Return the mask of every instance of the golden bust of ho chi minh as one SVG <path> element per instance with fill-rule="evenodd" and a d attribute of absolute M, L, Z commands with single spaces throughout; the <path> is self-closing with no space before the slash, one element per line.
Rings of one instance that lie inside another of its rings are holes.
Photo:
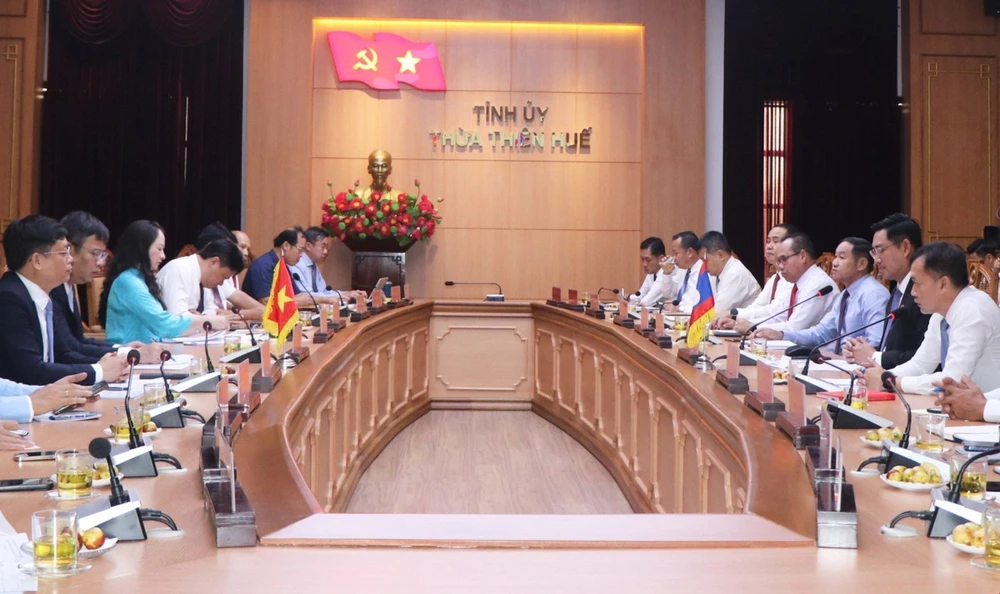
<path fill-rule="evenodd" d="M 398 192 L 391 190 L 388 183 L 388 179 L 392 171 L 392 155 L 386 151 L 381 149 L 377 149 L 370 154 L 368 158 L 368 172 L 372 179 L 371 185 L 360 193 L 362 198 L 370 197 L 375 192 L 379 192 L 384 195 L 391 194 L 398 194 Z"/>

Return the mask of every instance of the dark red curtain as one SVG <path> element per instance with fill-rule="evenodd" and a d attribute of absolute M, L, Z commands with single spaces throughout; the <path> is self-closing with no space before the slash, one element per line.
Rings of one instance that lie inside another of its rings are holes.
<path fill-rule="evenodd" d="M 235 228 L 240 224 L 242 166 L 243 0 L 61 0 L 54 3 L 54 18 L 50 28 L 49 71 L 43 110 L 41 212 L 58 217 L 78 207 L 92 212 L 108 224 L 113 240 L 130 221 L 141 218 L 156 219 L 166 228 L 168 256 L 193 241 L 202 227 L 217 219 Z M 146 7 L 140 12 L 126 5 Z"/>

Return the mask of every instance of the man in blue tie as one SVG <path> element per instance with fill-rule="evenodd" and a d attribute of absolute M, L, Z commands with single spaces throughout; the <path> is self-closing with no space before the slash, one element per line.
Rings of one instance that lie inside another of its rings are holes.
<path fill-rule="evenodd" d="M 65 227 L 51 218 L 39 215 L 31 215 L 12 222 L 4 234 L 3 243 L 9 269 L 0 279 L 0 354 L 0 377 L 28 384 L 41 385 L 55 382 L 64 377 L 84 373 L 86 385 L 101 381 L 116 382 L 127 373 L 125 358 L 112 353 L 104 356 L 95 364 L 58 362 L 54 349 L 53 305 L 49 295 L 52 290 L 69 281 L 73 263 L 73 255 Z"/>
<path fill-rule="evenodd" d="M 352 297 L 364 299 L 366 295 L 361 291 L 335 290 L 330 287 L 323 276 L 321 269 L 329 253 L 329 234 L 320 227 L 311 227 L 305 230 L 306 247 L 297 263 L 291 267 L 290 272 L 299 274 L 299 280 L 293 281 L 298 289 L 305 288 L 315 296 L 336 297 L 345 301 Z"/>
<path fill-rule="evenodd" d="M 801 330 L 789 329 L 782 331 L 765 327 L 758 330 L 755 336 L 771 339 L 789 340 L 801 345 L 815 346 L 826 343 L 837 337 L 882 319 L 889 296 L 888 291 L 871 274 L 873 263 L 870 253 L 872 246 L 867 240 L 856 237 L 847 237 L 837 246 L 831 270 L 831 278 L 845 287 L 837 299 L 832 309 L 827 312 L 815 326 Z M 876 345 L 880 342 L 883 324 L 877 324 L 857 333 Z M 837 354 L 841 354 L 842 345 L 850 336 L 831 345 L 830 350 Z"/>
<path fill-rule="evenodd" d="M 932 314 L 925 336 L 917 351 L 909 361 L 888 370 L 877 366 L 867 370 L 868 386 L 889 385 L 893 379 L 901 390 L 909 393 L 930 394 L 946 377 L 959 382 L 966 376 L 985 392 L 1000 389 L 1000 310 L 989 295 L 970 286 L 964 250 L 955 243 L 936 242 L 925 245 L 916 252 L 911 271 L 914 298 L 922 312 Z M 995 417 L 1000 414 L 998 408 L 986 412 Z M 1000 399 L 991 403 L 1000 408 Z M 935 371 L 940 364 L 941 370 Z"/>

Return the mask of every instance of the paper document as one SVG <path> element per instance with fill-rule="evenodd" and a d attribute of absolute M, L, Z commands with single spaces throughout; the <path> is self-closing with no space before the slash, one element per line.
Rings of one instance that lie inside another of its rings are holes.
<path fill-rule="evenodd" d="M 170 339 L 165 339 L 161 342 L 172 344 L 195 345 L 205 344 L 205 333 L 198 333 L 198 334 Z M 219 330 L 221 331 L 215 331 L 208 334 L 208 344 L 222 344 L 226 331 Z"/>
<path fill-rule="evenodd" d="M 963 438 L 970 438 L 981 441 L 996 441 L 1000 440 L 1000 428 L 996 424 L 991 425 L 955 426 L 946 426 L 943 435 L 944 439 L 953 440 L 956 434 L 961 434 Z"/>
<path fill-rule="evenodd" d="M 21 547 L 29 542 L 26 533 L 13 533 L 13 529 L 3 519 L 3 523 L 11 531 L 0 534 L 0 592 L 6 593 L 11 592 L 37 591 L 37 579 L 18 570 L 17 564 L 32 561 L 31 556 L 24 552 Z"/>
<path fill-rule="evenodd" d="M 184 353 L 173 354 L 170 360 L 163 364 L 164 371 L 169 372 L 187 372 L 191 363 L 194 359 L 194 356 Z M 136 365 L 135 368 L 138 371 L 159 371 L 160 367 L 160 362 L 154 363 L 145 363 Z"/>
<path fill-rule="evenodd" d="M 127 382 L 110 383 L 108 389 L 100 393 L 100 398 L 108 400 L 123 400 L 126 396 Z M 146 379 L 147 380 L 139 379 L 137 375 L 132 382 L 130 396 L 134 398 L 143 396 L 145 385 L 157 385 L 162 386 L 163 382 L 162 378 Z"/>

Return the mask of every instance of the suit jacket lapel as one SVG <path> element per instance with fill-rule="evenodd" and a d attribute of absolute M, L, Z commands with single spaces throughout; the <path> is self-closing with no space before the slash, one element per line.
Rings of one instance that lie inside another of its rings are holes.
<path fill-rule="evenodd" d="M 6 273 L 12 276 L 10 280 L 14 292 L 17 296 L 27 308 L 28 312 L 28 318 L 33 330 L 33 337 L 37 344 L 40 352 L 42 349 L 43 344 L 41 332 L 42 332 L 36 307 L 26 287 L 19 277 L 17 277 L 13 271 Z"/>

